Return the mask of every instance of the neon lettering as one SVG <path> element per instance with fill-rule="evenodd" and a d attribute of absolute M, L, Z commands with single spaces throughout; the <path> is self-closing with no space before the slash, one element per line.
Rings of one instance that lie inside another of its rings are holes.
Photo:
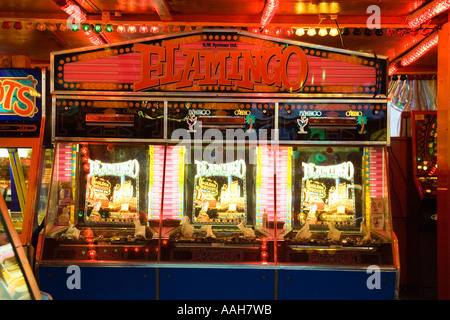
<path fill-rule="evenodd" d="M 9 79 L 0 80 L 0 108 L 2 108 L 6 111 L 11 112 L 15 115 L 22 117 L 28 117 L 32 118 L 39 110 L 35 107 L 35 98 L 33 97 L 40 96 L 36 93 L 34 88 L 27 86 L 22 83 L 21 82 Z"/>
<path fill-rule="evenodd" d="M 330 178 L 334 179 L 341 178 L 349 180 L 352 180 L 354 175 L 354 167 L 352 162 L 348 161 L 337 165 L 327 166 L 318 166 L 313 163 L 306 163 L 302 162 L 303 172 L 303 176 L 302 180 L 324 178 Z"/>
<path fill-rule="evenodd" d="M 139 174 L 139 163 L 136 159 L 125 162 L 119 163 L 105 163 L 98 160 L 93 160 L 89 159 L 90 171 L 90 176 L 104 176 L 108 175 L 117 176 L 128 176 L 132 178 L 137 178 Z"/>
<path fill-rule="evenodd" d="M 230 163 L 218 164 L 209 163 L 205 161 L 200 161 L 196 160 L 195 163 L 197 167 L 197 172 L 195 178 L 196 179 L 200 177 L 208 176 L 235 176 L 242 179 L 246 176 L 246 166 L 244 160 L 238 160 Z"/>
<path fill-rule="evenodd" d="M 191 87 L 195 85 L 202 86 L 221 86 L 230 87 L 234 86 L 238 88 L 252 90 L 255 84 L 262 84 L 283 88 L 292 92 L 302 88 L 306 80 L 308 72 L 308 66 L 306 56 L 300 47 L 288 46 L 286 48 L 276 47 L 265 50 L 242 51 L 238 50 L 228 51 L 224 50 L 216 52 L 205 50 L 184 49 L 180 50 L 178 43 L 164 41 L 159 45 L 134 44 L 134 52 L 141 52 L 141 79 L 134 84 L 134 90 L 138 91 L 152 88 L 171 83 L 175 83 L 175 89 Z M 175 68 L 176 53 L 183 62 L 182 67 Z M 294 58 L 296 58 L 298 66 L 297 70 L 288 75 L 288 70 L 293 70 Z"/>

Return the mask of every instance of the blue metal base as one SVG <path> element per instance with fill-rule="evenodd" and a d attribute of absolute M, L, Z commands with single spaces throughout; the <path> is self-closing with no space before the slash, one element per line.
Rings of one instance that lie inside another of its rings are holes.
<path fill-rule="evenodd" d="M 39 266 L 38 273 L 40 290 L 47 292 L 56 300 L 174 300 L 390 300 L 395 299 L 396 289 L 396 273 L 394 269 L 381 270 L 378 280 L 379 287 L 373 287 L 373 282 L 369 277 L 374 276 L 363 269 L 354 270 L 348 269 L 287 268 L 282 266 L 190 265 L 172 265 L 122 266 L 80 266 L 78 287 L 74 287 L 74 272 L 68 272 L 67 266 Z"/>

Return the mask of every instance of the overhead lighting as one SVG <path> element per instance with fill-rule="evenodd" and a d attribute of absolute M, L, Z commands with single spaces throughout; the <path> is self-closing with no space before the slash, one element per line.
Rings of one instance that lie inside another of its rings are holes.
<path fill-rule="evenodd" d="M 84 32 L 85 35 L 90 42 L 95 45 L 101 45 L 105 44 L 103 40 L 95 33 L 91 30 Z"/>
<path fill-rule="evenodd" d="M 260 24 L 264 27 L 268 25 L 271 21 L 273 17 L 274 16 L 279 4 L 279 0 L 267 0 L 261 19 Z"/>
<path fill-rule="evenodd" d="M 352 34 L 353 32 L 353 35 L 357 36 L 361 35 L 361 30 L 358 28 L 354 28 Z"/>
<path fill-rule="evenodd" d="M 275 28 L 274 29 L 274 34 L 278 36 L 282 34 L 282 28 L 278 27 L 277 27 Z"/>
<path fill-rule="evenodd" d="M 328 33 L 326 28 L 322 27 L 321 29 L 320 27 L 318 34 L 321 36 L 326 36 Z"/>
<path fill-rule="evenodd" d="M 14 24 L 14 28 L 17 30 L 21 30 L 22 28 L 22 23 L 18 21 L 17 20 Z"/>
<path fill-rule="evenodd" d="M 419 27 L 437 15 L 449 9 L 450 7 L 450 0 L 435 0 L 422 8 L 415 12 L 407 18 L 407 24 L 408 28 L 414 29 Z"/>
<path fill-rule="evenodd" d="M 307 35 L 311 36 L 315 36 L 316 35 L 316 31 L 315 28 L 311 28 L 307 31 Z"/>
<path fill-rule="evenodd" d="M 271 28 L 264 28 L 262 32 L 262 34 L 267 35 L 271 35 Z"/>
<path fill-rule="evenodd" d="M 147 25 L 141 25 L 139 29 L 139 32 L 142 33 L 147 33 L 149 30 Z"/>
<path fill-rule="evenodd" d="M 291 28 L 286 28 L 284 32 L 286 34 L 284 35 L 291 36 L 293 33 L 293 29 Z"/>
<path fill-rule="evenodd" d="M 107 24 L 105 27 L 105 31 L 110 32 L 114 31 L 113 30 L 113 28 L 111 24 Z"/>
<path fill-rule="evenodd" d="M 304 28 L 298 28 L 296 31 L 296 35 L 298 36 L 302 36 L 306 33 L 305 32 Z"/>
<path fill-rule="evenodd" d="M 54 0 L 55 3 L 60 6 L 60 8 L 70 16 L 77 22 L 84 22 L 88 19 L 87 18 L 86 14 L 83 12 L 79 6 L 73 3 L 69 0 Z"/>
<path fill-rule="evenodd" d="M 102 26 L 100 24 L 96 24 L 94 27 L 94 30 L 97 32 L 102 32 Z"/>
<path fill-rule="evenodd" d="M 156 25 L 152 25 L 150 28 L 151 33 L 155 34 L 159 33 L 159 27 Z"/>
<path fill-rule="evenodd" d="M 436 33 L 429 37 L 424 40 L 409 53 L 403 58 L 402 58 L 400 63 L 403 67 L 409 65 L 421 57 L 435 46 L 438 44 L 438 34 Z"/>
<path fill-rule="evenodd" d="M 389 67 L 388 71 L 388 75 L 391 76 L 395 74 L 398 70 L 399 68 L 397 64 L 398 63 L 392 63 Z"/>
<path fill-rule="evenodd" d="M 331 28 L 329 32 L 329 35 L 335 37 L 333 36 L 337 36 L 339 33 L 339 32 L 337 28 Z"/>
<path fill-rule="evenodd" d="M 384 35 L 383 34 L 383 30 L 381 29 L 375 29 L 375 35 L 380 36 Z"/>
<path fill-rule="evenodd" d="M 127 29 L 127 32 L 130 33 L 136 33 L 137 29 L 135 25 L 129 25 Z"/>

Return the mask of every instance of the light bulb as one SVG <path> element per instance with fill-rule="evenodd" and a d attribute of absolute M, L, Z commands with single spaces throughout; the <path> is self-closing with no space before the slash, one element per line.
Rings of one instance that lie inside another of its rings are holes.
<path fill-rule="evenodd" d="M 305 34 L 305 30 L 302 28 L 298 28 L 296 31 L 296 35 L 299 36 L 303 36 Z"/>
<path fill-rule="evenodd" d="M 339 32 L 337 28 L 331 28 L 329 32 L 329 35 L 335 37 L 333 36 L 337 36 L 339 33 Z"/>
<path fill-rule="evenodd" d="M 316 35 L 316 31 L 315 28 L 310 28 L 307 32 L 308 35 L 310 36 L 314 36 Z"/>
<path fill-rule="evenodd" d="M 321 36 L 326 36 L 328 33 L 326 28 L 320 28 L 319 31 L 318 35 L 319 34 Z"/>

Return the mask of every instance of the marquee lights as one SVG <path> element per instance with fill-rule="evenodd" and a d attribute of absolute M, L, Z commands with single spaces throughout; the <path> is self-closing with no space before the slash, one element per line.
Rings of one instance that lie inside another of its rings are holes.
<path fill-rule="evenodd" d="M 405 66 L 409 65 L 421 57 L 435 46 L 438 44 L 438 35 L 437 33 L 433 35 L 432 35 L 426 39 L 415 48 L 403 58 L 401 60 L 401 66 Z"/>
<path fill-rule="evenodd" d="M 268 0 L 264 9 L 261 19 L 260 24 L 264 27 L 268 25 L 274 16 L 279 4 L 279 0 Z"/>
<path fill-rule="evenodd" d="M 408 19 L 407 24 L 408 28 L 414 29 L 419 27 L 437 15 L 449 9 L 450 7 L 450 0 L 438 0 L 440 1 L 435 1 L 429 4 L 422 9 L 418 11 L 418 13 L 412 15 L 412 17 Z"/>

